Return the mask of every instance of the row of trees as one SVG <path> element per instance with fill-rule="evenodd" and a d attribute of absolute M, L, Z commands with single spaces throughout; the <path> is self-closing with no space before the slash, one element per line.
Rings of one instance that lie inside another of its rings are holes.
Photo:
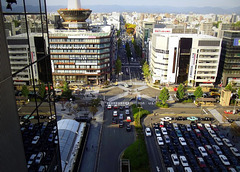
<path fill-rule="evenodd" d="M 135 24 L 126 23 L 125 25 L 126 31 L 130 36 L 130 34 L 133 35 L 134 34 L 136 26 Z"/>

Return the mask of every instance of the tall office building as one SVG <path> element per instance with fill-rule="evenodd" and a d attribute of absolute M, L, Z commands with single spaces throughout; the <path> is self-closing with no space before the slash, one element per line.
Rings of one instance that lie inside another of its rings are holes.
<path fill-rule="evenodd" d="M 151 41 L 150 70 L 152 74 L 152 79 L 154 83 L 157 82 L 165 84 L 172 84 L 176 83 L 178 84 L 186 82 L 190 85 L 214 86 L 216 80 L 220 55 L 221 45 L 221 39 L 213 37 L 207 35 L 185 34 L 164 34 L 154 33 Z"/>
<path fill-rule="evenodd" d="M 88 84 L 101 84 L 105 82 L 110 80 L 113 60 L 116 55 L 115 46 L 116 48 L 116 42 L 114 28 L 110 26 L 89 26 L 89 23 L 85 21 L 92 11 L 88 9 L 82 9 L 77 0 L 74 4 L 78 4 L 78 6 L 73 6 L 69 5 L 67 9 L 62 9 L 58 10 L 59 14 L 64 20 L 63 25 L 62 23 L 63 28 L 59 29 L 50 30 L 50 38 L 49 42 L 50 46 L 50 51 L 53 69 L 52 68 L 53 78 L 55 83 L 62 83 L 65 81 L 73 83 L 77 85 Z"/>
<path fill-rule="evenodd" d="M 0 66 L 1 70 L 0 75 L 0 104 L 1 102 L 0 111 L 0 132 L 1 130 L 0 139 L 0 153 L 0 171 L 8 172 L 19 171 L 23 172 L 28 171 L 61 171 L 61 162 L 59 150 L 57 123 L 55 117 L 55 106 L 53 96 L 54 94 L 52 84 L 51 67 L 49 51 L 45 43 L 48 38 L 46 4 L 45 0 L 41 1 L 18 1 L 17 4 L 12 4 L 13 1 L 8 0 L 0 2 L 0 41 L 1 55 Z M 14 77 L 20 77 L 26 70 L 29 71 L 28 76 L 32 83 L 26 82 L 21 84 L 25 86 L 14 87 Z M 4 22 L 9 23 L 13 18 L 16 24 L 15 26 L 16 34 L 14 38 L 9 35 L 5 35 Z M 41 80 L 40 85 L 37 85 L 36 79 L 34 74 L 36 67 L 37 66 L 38 75 Z M 33 19 L 36 23 L 38 19 L 41 24 L 36 30 L 34 25 L 30 24 Z M 32 54 L 33 46 L 32 41 L 38 46 L 34 47 L 35 51 L 35 59 Z M 37 31 L 37 36 L 31 39 L 31 35 L 36 34 Z M 15 68 L 11 70 L 10 62 Z M 23 59 L 22 54 L 26 55 Z M 5 37 L 10 36 L 9 39 Z"/>
<path fill-rule="evenodd" d="M 236 87 L 240 87 L 240 31 L 230 30 L 225 30 L 223 34 L 223 37 L 221 55 L 219 69 L 218 79 L 218 83 L 222 83 L 223 86 L 225 86 L 230 82 L 232 82 Z"/>

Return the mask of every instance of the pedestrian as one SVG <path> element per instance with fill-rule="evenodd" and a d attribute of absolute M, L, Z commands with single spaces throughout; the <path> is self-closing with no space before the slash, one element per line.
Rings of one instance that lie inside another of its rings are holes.
<path fill-rule="evenodd" d="M 234 135 L 233 134 L 232 139 L 234 139 Z"/>

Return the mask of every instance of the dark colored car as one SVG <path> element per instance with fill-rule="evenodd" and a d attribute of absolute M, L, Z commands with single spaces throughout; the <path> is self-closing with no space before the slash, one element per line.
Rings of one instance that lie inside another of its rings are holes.
<path fill-rule="evenodd" d="M 119 110 L 122 110 L 120 111 L 124 110 L 124 106 L 119 106 Z"/>
<path fill-rule="evenodd" d="M 119 123 L 119 128 L 123 128 L 124 124 L 122 120 L 120 120 Z"/>
<path fill-rule="evenodd" d="M 126 131 L 130 132 L 131 130 L 131 125 L 129 123 L 126 127 Z"/>
<path fill-rule="evenodd" d="M 116 118 L 112 118 L 112 122 L 113 124 L 117 124 L 117 119 Z"/>

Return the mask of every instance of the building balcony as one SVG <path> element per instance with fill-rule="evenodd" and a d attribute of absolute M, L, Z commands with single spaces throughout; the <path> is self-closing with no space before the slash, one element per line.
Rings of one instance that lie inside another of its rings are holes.
<path fill-rule="evenodd" d="M 11 50 L 13 51 L 9 51 L 9 54 L 25 54 L 29 52 L 25 50 L 20 51 L 22 50 L 15 50 L 17 51 Z"/>
<path fill-rule="evenodd" d="M 13 59 L 24 60 L 28 61 L 28 57 L 26 56 L 13 56 L 10 54 L 9 56 L 10 60 Z"/>
<path fill-rule="evenodd" d="M 13 64 L 27 65 L 29 64 L 28 61 L 10 61 L 11 66 Z"/>

